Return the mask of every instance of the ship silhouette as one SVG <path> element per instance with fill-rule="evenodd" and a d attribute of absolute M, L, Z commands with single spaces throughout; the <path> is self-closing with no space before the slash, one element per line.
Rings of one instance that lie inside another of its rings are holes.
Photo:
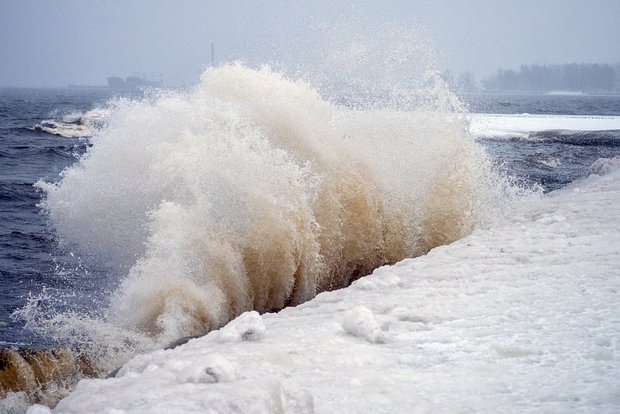
<path fill-rule="evenodd" d="M 108 88 L 116 90 L 139 90 L 147 88 L 156 87 L 161 87 L 162 82 L 157 80 L 149 80 L 144 77 L 136 76 L 130 76 L 125 78 L 114 76 L 107 78 Z"/>

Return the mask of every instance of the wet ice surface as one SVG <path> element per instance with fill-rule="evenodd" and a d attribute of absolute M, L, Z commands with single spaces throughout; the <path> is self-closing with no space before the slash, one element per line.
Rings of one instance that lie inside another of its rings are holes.
<path fill-rule="evenodd" d="M 59 413 L 147 412 L 152 413 L 230 412 L 259 413 L 275 412 L 306 413 L 418 412 L 552 413 L 569 412 L 611 413 L 620 411 L 620 339 L 620 170 L 612 165 L 605 176 L 594 175 L 532 203 L 523 213 L 490 230 L 481 230 L 453 244 L 435 249 L 425 256 L 378 269 L 346 289 L 321 294 L 305 304 L 273 314 L 246 313 L 225 328 L 174 349 L 140 355 L 125 365 L 114 379 L 85 381 L 53 411 Z"/>
<path fill-rule="evenodd" d="M 468 114 L 470 123 L 469 130 L 475 136 L 497 138 L 502 137 L 527 138 L 531 133 L 545 131 L 610 131 L 620 129 L 620 116 L 588 115 L 554 115 L 532 114 Z"/>

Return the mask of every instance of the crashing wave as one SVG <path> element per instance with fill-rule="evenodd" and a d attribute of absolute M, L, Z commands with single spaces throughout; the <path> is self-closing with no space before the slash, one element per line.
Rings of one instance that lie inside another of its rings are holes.
<path fill-rule="evenodd" d="M 432 248 L 459 239 L 490 218 L 501 206 L 503 183 L 491 171 L 483 150 L 468 136 L 465 118 L 437 108 L 403 112 L 396 109 L 351 110 L 324 100 L 317 90 L 300 80 L 292 80 L 266 67 L 255 70 L 236 64 L 207 70 L 198 86 L 186 93 L 170 93 L 148 102 L 116 102 L 105 128 L 98 133 L 96 142 L 76 165 L 66 170 L 58 184 L 39 183 L 46 193 L 45 207 L 62 240 L 130 269 L 111 301 L 107 316 L 112 325 L 150 335 L 164 342 L 217 328 L 246 310 L 272 311 L 308 300 L 321 291 L 343 287 L 377 267 L 426 252 Z"/>

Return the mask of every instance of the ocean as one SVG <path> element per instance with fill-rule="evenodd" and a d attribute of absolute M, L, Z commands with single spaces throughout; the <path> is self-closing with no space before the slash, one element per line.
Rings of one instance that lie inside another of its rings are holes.
<path fill-rule="evenodd" d="M 620 97 L 605 95 L 461 95 L 464 108 L 455 114 L 433 103 L 414 110 L 336 105 L 309 86 L 265 69 L 254 71 L 237 65 L 207 72 L 196 89 L 120 96 L 108 90 L 1 89 L 0 99 L 0 349 L 47 349 L 65 347 L 101 356 L 126 346 L 128 355 L 217 328 L 249 308 L 268 313 L 309 300 L 318 292 L 343 287 L 381 265 L 394 263 L 462 238 L 476 228 L 488 226 L 517 200 L 556 190 L 589 174 L 597 159 L 620 156 Z"/>
<path fill-rule="evenodd" d="M 58 248 L 54 235 L 40 209 L 41 192 L 32 185 L 41 179 L 57 180 L 61 171 L 76 161 L 76 157 L 85 152 L 88 144 L 83 140 L 52 134 L 42 129 L 42 123 L 79 113 L 104 105 L 113 94 L 104 91 L 26 89 L 3 89 L 0 93 L 0 165 L 1 199 L 0 216 L 0 272 L 2 280 L 0 291 L 0 347 L 49 347 L 53 343 L 23 330 L 23 323 L 10 318 L 14 311 L 24 306 L 29 295 L 47 288 L 80 291 L 80 283 L 74 279 L 84 277 L 84 271 L 79 276 L 70 270 L 79 268 L 79 263 L 68 253 Z"/>

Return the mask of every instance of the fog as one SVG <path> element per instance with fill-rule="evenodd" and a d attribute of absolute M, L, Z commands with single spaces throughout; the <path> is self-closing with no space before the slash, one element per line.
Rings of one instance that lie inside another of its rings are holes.
<path fill-rule="evenodd" d="M 254 64 L 262 63 L 318 65 L 326 41 L 334 42 L 339 30 L 345 30 L 343 44 L 352 31 L 363 34 L 371 41 L 380 34 L 376 29 L 387 26 L 406 28 L 411 32 L 402 42 L 417 40 L 433 51 L 431 59 L 439 70 L 449 70 L 454 73 L 470 71 L 479 79 L 495 73 L 498 68 L 516 69 L 525 64 L 603 63 L 616 64 L 620 58 L 620 0 L 581 1 L 539 0 L 507 1 L 478 0 L 380 1 L 196 1 L 110 0 L 106 1 L 58 0 L 1 0 L 0 5 L 0 86 L 46 86 L 63 87 L 70 84 L 104 85 L 108 76 L 143 75 L 160 78 L 168 87 L 195 83 L 202 71 L 212 63 L 211 44 L 214 44 L 215 64 L 238 60 Z M 388 42 L 397 43 L 401 41 L 398 36 L 391 36 Z"/>

